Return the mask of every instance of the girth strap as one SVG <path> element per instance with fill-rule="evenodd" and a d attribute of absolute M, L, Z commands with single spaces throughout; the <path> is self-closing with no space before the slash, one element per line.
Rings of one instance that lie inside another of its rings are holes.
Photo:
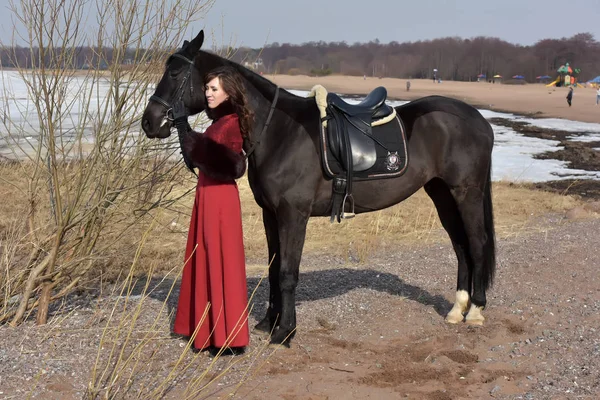
<path fill-rule="evenodd" d="M 352 149 L 348 133 L 347 125 L 346 119 L 340 114 L 334 112 L 333 117 L 334 118 L 340 134 L 341 148 L 345 153 L 345 164 L 344 166 L 346 174 L 345 179 L 338 176 L 335 177 L 333 182 L 332 207 L 330 222 L 334 222 L 334 219 L 341 223 L 341 218 L 347 219 L 355 217 L 354 206 L 354 201 L 352 193 L 353 171 Z M 349 212 L 345 211 L 347 201 L 349 206 Z"/>

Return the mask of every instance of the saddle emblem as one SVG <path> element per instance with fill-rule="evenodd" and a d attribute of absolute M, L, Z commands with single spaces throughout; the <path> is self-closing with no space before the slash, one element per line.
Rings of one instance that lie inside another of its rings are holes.
<path fill-rule="evenodd" d="M 395 171 L 399 169 L 400 163 L 400 159 L 397 152 L 388 152 L 388 154 L 385 162 L 386 166 L 386 168 L 390 171 Z"/>

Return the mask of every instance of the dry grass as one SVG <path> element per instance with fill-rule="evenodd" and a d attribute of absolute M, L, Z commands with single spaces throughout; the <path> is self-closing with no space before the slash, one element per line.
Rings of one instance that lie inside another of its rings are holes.
<path fill-rule="evenodd" d="M 230 398 L 246 381 L 260 370 L 268 360 L 281 346 L 269 347 L 268 340 L 224 365 L 219 361 L 231 338 L 226 339 L 226 345 L 206 365 L 203 354 L 192 351 L 192 346 L 199 328 L 208 315 L 208 307 L 204 312 L 198 327 L 179 354 L 173 354 L 166 364 L 164 359 L 159 361 L 157 347 L 167 338 L 166 333 L 170 332 L 169 299 L 177 281 L 176 271 L 167 271 L 158 283 L 152 283 L 152 270 L 143 280 L 138 280 L 138 262 L 145 251 L 146 240 L 152 229 L 152 225 L 144 233 L 128 272 L 121 283 L 112 287 L 112 307 L 96 310 L 102 316 L 104 327 L 99 339 L 98 349 L 85 396 L 89 399 L 110 398 L 125 398 L 164 399 L 169 392 L 177 392 L 177 398 L 190 399 L 204 396 L 210 391 L 214 391 L 223 377 L 242 366 L 240 382 L 227 389 Z M 159 305 L 151 298 L 151 293 L 166 290 Z M 253 292 L 248 303 L 250 313 L 255 292 Z M 183 376 L 191 377 L 181 383 Z M 141 289 L 141 294 L 133 294 Z"/>
<path fill-rule="evenodd" d="M 400 204 L 381 211 L 359 215 L 354 219 L 332 224 L 327 217 L 310 219 L 305 246 L 305 254 L 327 253 L 360 261 L 364 261 L 376 250 L 402 244 L 424 244 L 449 240 L 440 223 L 435 209 L 429 197 L 422 190 Z M 147 222 L 154 221 L 154 227 L 146 239 L 145 250 L 139 261 L 139 272 L 149 272 L 151 264 L 155 264 L 155 273 L 162 273 L 182 265 L 184 251 L 195 184 L 194 177 L 186 171 L 181 171 L 172 197 L 183 196 L 181 200 L 166 209 L 159 209 L 149 214 Z M 534 190 L 506 182 L 496 182 L 493 186 L 496 231 L 499 238 L 511 237 L 533 232 L 542 232 L 550 228 L 539 224 L 539 217 L 551 213 L 563 213 L 583 203 L 575 197 Z M 26 182 L 19 164 L 0 164 L 0 175 L 3 181 L 0 190 L 0 240 L 19 231 L 17 226 L 25 220 L 23 213 L 26 209 L 24 190 Z M 266 244 L 261 211 L 254 201 L 247 179 L 243 178 L 238 181 L 241 197 L 246 253 L 250 263 L 258 264 L 262 270 L 268 262 Z M 147 225 L 132 228 L 104 260 L 99 260 L 96 272 L 109 279 L 128 268 Z"/>
<path fill-rule="evenodd" d="M 448 236 L 441 226 L 436 209 L 424 190 L 420 190 L 407 200 L 390 208 L 372 213 L 360 214 L 356 218 L 338 223 L 331 224 L 328 218 L 314 218 L 310 220 L 305 245 L 305 253 L 328 253 L 344 257 L 351 257 L 356 261 L 364 261 L 374 250 L 400 244 L 423 244 L 448 240 Z M 546 229 L 537 225 L 538 218 L 549 213 L 563 213 L 581 204 L 580 200 L 572 196 L 534 190 L 507 182 L 498 182 L 493 184 L 493 197 L 496 233 L 499 238 L 503 238 Z M 263 256 L 267 252 L 260 210 L 253 200 L 251 192 L 246 180 L 240 180 L 239 184 L 242 201 L 245 237 L 245 245 L 250 256 Z"/>

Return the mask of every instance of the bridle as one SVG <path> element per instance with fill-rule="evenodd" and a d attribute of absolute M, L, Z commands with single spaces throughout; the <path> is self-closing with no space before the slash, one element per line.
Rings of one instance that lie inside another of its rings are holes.
<path fill-rule="evenodd" d="M 183 97 L 185 89 L 185 84 L 189 79 L 190 85 L 190 94 L 193 95 L 193 86 L 191 78 L 194 66 L 194 61 L 190 59 L 179 53 L 175 53 L 170 57 L 181 59 L 189 64 L 188 70 L 181 83 L 177 89 L 175 93 L 175 101 L 181 101 Z M 172 122 L 173 121 L 172 114 L 173 105 L 156 95 L 152 95 L 149 100 L 154 101 L 160 104 L 166 108 L 166 119 Z"/>
<path fill-rule="evenodd" d="M 188 70 L 181 83 L 177 89 L 174 96 L 176 100 L 174 101 L 181 101 L 183 97 L 186 83 L 189 78 L 190 84 L 190 94 L 193 95 L 193 86 L 191 78 L 194 66 L 194 61 L 179 53 L 175 53 L 170 57 L 181 59 L 189 64 Z M 250 149 L 246 152 L 245 157 L 247 160 L 259 144 L 261 138 L 266 131 L 271 121 L 278 100 L 280 88 L 276 86 L 274 97 L 265 123 L 262 130 L 256 138 L 256 141 L 252 143 Z M 157 102 L 166 108 L 165 118 L 169 121 L 173 121 L 172 113 L 173 105 L 156 95 L 152 95 L 149 100 Z"/>

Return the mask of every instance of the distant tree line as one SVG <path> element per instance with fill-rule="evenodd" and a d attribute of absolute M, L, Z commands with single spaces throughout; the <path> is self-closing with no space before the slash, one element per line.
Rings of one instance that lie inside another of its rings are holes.
<path fill-rule="evenodd" d="M 584 81 L 600 75 L 600 44 L 591 33 L 580 33 L 568 38 L 541 40 L 531 46 L 521 46 L 491 37 L 477 37 L 469 39 L 450 37 L 424 41 L 382 44 L 377 40 L 349 45 L 345 42 L 310 42 L 301 44 L 273 43 L 262 49 L 242 48 L 234 49 L 228 48 L 224 53 L 233 54 L 232 59 L 260 72 L 283 74 L 304 74 L 318 76 L 333 74 L 404 78 L 432 78 L 434 69 L 438 70 L 437 77 L 446 80 L 469 81 L 476 80 L 479 74 L 485 74 L 489 80 L 496 73 L 506 78 L 521 74 L 529 82 L 534 82 L 537 76 L 546 75 L 555 77 L 559 67 L 567 62 L 573 67 L 581 70 L 579 80 Z M 3 67 L 15 67 L 28 68 L 43 65 L 48 68 L 61 68 L 61 57 L 40 56 L 40 50 L 24 47 L 2 47 L 0 51 L 0 62 Z M 111 64 L 113 49 L 105 48 L 80 47 L 75 49 L 74 64 L 67 67 L 101 69 Z M 124 63 L 146 62 L 158 58 L 163 61 L 170 51 L 148 53 L 143 56 L 131 50 Z M 69 62 L 73 63 L 73 58 L 66 57 Z"/>
<path fill-rule="evenodd" d="M 105 69 L 114 62 L 113 61 L 115 50 L 107 47 L 99 48 L 83 46 L 74 48 L 53 48 L 52 52 L 43 51 L 39 48 L 33 48 L 22 46 L 8 47 L 0 47 L 0 63 L 3 68 L 19 68 L 30 69 L 34 67 L 57 68 L 98 69 Z M 147 62 L 157 58 L 165 59 L 170 52 L 164 51 L 151 53 L 134 49 L 125 49 L 125 57 L 118 57 L 122 64 L 132 64 L 142 62 Z M 70 53 L 65 55 L 61 52 Z"/>
<path fill-rule="evenodd" d="M 477 37 L 469 39 L 450 37 L 424 41 L 382 44 L 377 40 L 349 45 L 345 42 L 310 42 L 298 45 L 273 43 L 262 49 L 241 48 L 233 55 L 236 61 L 245 63 L 267 73 L 325 75 L 329 73 L 347 75 L 405 78 L 433 78 L 433 69 L 438 69 L 437 76 L 444 80 L 468 81 L 477 79 L 477 75 L 485 74 L 489 80 L 494 75 L 499 74 L 506 78 L 521 74 L 528 82 L 534 82 L 537 76 L 548 75 L 555 78 L 559 67 L 567 62 L 573 67 L 581 70 L 579 81 L 588 80 L 600 74 L 600 44 L 591 33 L 580 33 L 568 38 L 541 40 L 531 46 L 521 46 L 491 37 Z"/>

